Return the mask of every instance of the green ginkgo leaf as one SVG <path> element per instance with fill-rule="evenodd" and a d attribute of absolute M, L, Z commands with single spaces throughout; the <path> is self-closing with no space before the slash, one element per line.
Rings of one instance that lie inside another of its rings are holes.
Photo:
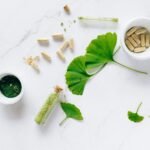
<path fill-rule="evenodd" d="M 59 124 L 61 125 L 69 118 L 70 118 L 81 121 L 82 119 L 83 121 L 83 117 L 80 111 L 80 109 L 73 104 L 66 102 L 62 102 L 60 103 L 61 107 L 65 113 L 66 115 L 65 119 Z"/>
<path fill-rule="evenodd" d="M 138 123 L 142 121 L 143 121 L 144 117 L 138 114 L 138 112 L 142 104 L 141 102 L 138 107 L 136 112 L 134 112 L 128 111 L 128 119 L 133 122 Z"/>
<path fill-rule="evenodd" d="M 99 35 L 96 39 L 92 40 L 88 47 L 87 47 L 85 56 L 86 58 L 86 65 L 87 69 L 90 69 L 94 67 L 103 67 L 103 65 L 109 62 L 112 62 L 113 61 L 113 57 L 116 44 L 117 40 L 117 36 L 116 33 L 108 33 L 104 35 Z"/>
<path fill-rule="evenodd" d="M 85 63 L 85 58 L 84 56 L 81 56 L 77 57 L 72 61 L 68 67 L 65 77 L 66 77 L 66 82 L 68 86 L 68 87 L 73 94 L 82 95 L 83 93 L 83 91 L 85 87 L 86 82 L 87 82 L 90 77 L 90 75 L 86 72 Z"/>
<path fill-rule="evenodd" d="M 86 52 L 84 56 L 79 56 L 72 60 L 67 69 L 67 71 L 65 75 L 66 78 L 66 82 L 70 91 L 74 94 L 78 95 L 82 95 L 86 84 L 87 82 L 90 78 L 91 77 L 97 73 L 105 67 L 107 63 L 112 62 L 117 64 L 130 70 L 140 73 L 147 74 L 146 72 L 143 72 L 132 68 L 127 66 L 120 63 L 114 59 L 115 49 L 117 41 L 117 37 L 116 33 L 110 33 L 110 32 L 103 35 L 99 35 L 96 39 L 92 40 L 86 49 Z M 96 71 L 92 71 L 95 70 L 96 68 Z"/>

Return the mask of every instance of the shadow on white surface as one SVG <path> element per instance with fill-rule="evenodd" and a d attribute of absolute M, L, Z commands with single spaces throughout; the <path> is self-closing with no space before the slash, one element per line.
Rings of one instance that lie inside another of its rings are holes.
<path fill-rule="evenodd" d="M 3 113 L 6 115 L 4 116 L 10 120 L 18 120 L 22 118 L 23 117 L 24 109 L 25 108 L 24 105 L 24 99 L 22 99 L 22 100 L 15 104 L 11 105 L 5 105 L 1 106 L 3 110 Z"/>

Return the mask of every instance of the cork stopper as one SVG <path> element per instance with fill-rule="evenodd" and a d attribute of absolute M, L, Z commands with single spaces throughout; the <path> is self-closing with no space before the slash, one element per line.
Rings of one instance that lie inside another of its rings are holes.
<path fill-rule="evenodd" d="M 59 93 L 63 90 L 60 86 L 56 85 L 55 88 L 55 92 L 58 93 Z"/>

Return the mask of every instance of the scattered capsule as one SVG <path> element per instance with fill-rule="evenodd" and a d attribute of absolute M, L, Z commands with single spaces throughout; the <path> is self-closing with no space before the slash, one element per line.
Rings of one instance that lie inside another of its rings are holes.
<path fill-rule="evenodd" d="M 133 34 L 138 28 L 139 27 L 134 27 L 129 30 L 128 31 L 126 35 L 129 36 Z"/>
<path fill-rule="evenodd" d="M 40 45 L 47 46 L 49 45 L 49 40 L 46 38 L 39 38 L 41 39 L 37 39 L 37 41 Z"/>
<path fill-rule="evenodd" d="M 142 28 L 138 29 L 135 33 L 137 35 L 143 34 L 147 32 L 148 31 L 144 28 Z"/>
<path fill-rule="evenodd" d="M 129 40 L 126 40 L 125 42 L 130 51 L 134 51 L 134 47 L 132 45 Z"/>
<path fill-rule="evenodd" d="M 135 42 L 139 45 L 141 42 L 139 38 L 136 34 L 134 34 L 131 36 Z"/>
<path fill-rule="evenodd" d="M 61 51 L 58 51 L 56 52 L 58 56 L 61 60 L 65 62 L 66 58 L 65 60 L 65 57 Z"/>
<path fill-rule="evenodd" d="M 136 53 L 144 52 L 146 48 L 144 47 L 137 47 L 139 48 L 135 48 L 134 51 Z"/>
<path fill-rule="evenodd" d="M 72 51 L 74 48 L 74 39 L 72 37 L 69 41 L 69 47 Z"/>
<path fill-rule="evenodd" d="M 148 34 L 146 34 L 146 44 L 145 44 L 147 48 L 150 47 L 150 35 Z"/>
<path fill-rule="evenodd" d="M 136 47 L 139 45 L 134 41 L 135 40 L 131 37 L 129 37 L 128 39 L 133 46 Z"/>
<path fill-rule="evenodd" d="M 30 64 L 32 68 L 38 72 L 40 72 L 38 65 L 34 62 L 33 62 Z"/>
<path fill-rule="evenodd" d="M 141 46 L 144 47 L 145 47 L 145 34 L 141 34 L 141 38 L 140 36 L 141 40 Z"/>
<path fill-rule="evenodd" d="M 50 61 L 51 61 L 51 58 L 49 54 L 45 52 L 41 52 L 41 54 L 45 60 Z"/>
<path fill-rule="evenodd" d="M 64 39 L 64 35 L 60 33 L 55 33 L 57 34 L 53 34 L 52 37 L 54 40 L 59 41 L 63 41 Z"/>
<path fill-rule="evenodd" d="M 65 40 L 59 48 L 59 50 L 63 52 L 64 51 L 68 48 L 69 44 L 68 40 L 66 40 L 66 42 Z"/>

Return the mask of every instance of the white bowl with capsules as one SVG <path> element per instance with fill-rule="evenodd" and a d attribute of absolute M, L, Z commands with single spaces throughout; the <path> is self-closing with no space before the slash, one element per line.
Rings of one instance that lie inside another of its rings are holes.
<path fill-rule="evenodd" d="M 126 45 L 125 41 L 126 37 L 126 35 L 127 31 L 133 27 L 137 26 L 138 27 L 143 27 L 147 29 L 149 32 L 150 30 L 150 18 L 146 17 L 137 17 L 132 19 L 123 27 L 123 29 L 121 35 L 121 42 L 123 49 L 125 52 L 126 53 L 131 57 L 138 60 L 146 60 L 150 59 L 150 47 L 148 48 L 143 52 L 137 53 L 130 51 Z"/>

